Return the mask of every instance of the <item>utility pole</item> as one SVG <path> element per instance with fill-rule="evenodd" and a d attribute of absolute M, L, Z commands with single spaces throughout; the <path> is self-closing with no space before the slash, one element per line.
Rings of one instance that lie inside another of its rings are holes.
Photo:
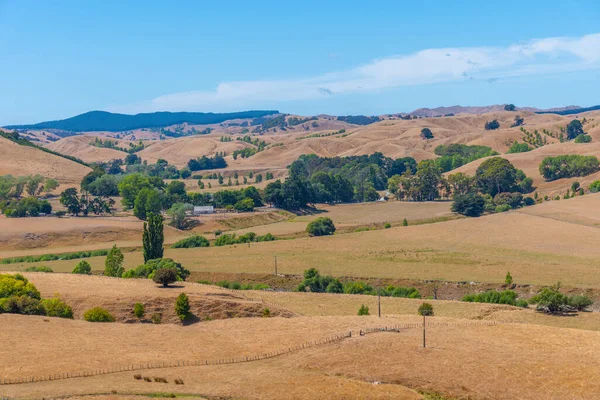
<path fill-rule="evenodd" d="M 423 315 L 423 348 L 426 348 L 426 317 L 427 316 Z"/>
<path fill-rule="evenodd" d="M 275 256 L 274 259 L 275 275 L 276 276 L 278 275 L 277 266 L 277 256 Z"/>
<path fill-rule="evenodd" d="M 381 317 L 381 299 L 380 292 L 381 282 L 379 282 L 378 289 L 378 317 Z"/>

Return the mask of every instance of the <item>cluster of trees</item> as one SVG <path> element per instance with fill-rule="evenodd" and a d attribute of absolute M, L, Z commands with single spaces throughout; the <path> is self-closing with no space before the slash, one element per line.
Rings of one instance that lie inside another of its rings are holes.
<path fill-rule="evenodd" d="M 187 164 L 188 169 L 193 172 L 195 171 L 215 169 L 219 169 L 227 167 L 227 163 L 223 157 L 219 155 L 215 155 L 214 157 L 203 156 L 196 159 L 190 159 Z"/>
<path fill-rule="evenodd" d="M 448 145 L 439 145 L 434 149 L 434 153 L 440 157 L 435 160 L 443 172 L 447 172 L 478 159 L 491 156 L 498 155 L 498 153 L 486 146 L 455 144 Z"/>
<path fill-rule="evenodd" d="M 367 283 L 360 281 L 348 281 L 344 284 L 338 279 L 331 276 L 327 276 L 321 275 L 319 271 L 313 267 L 304 271 L 303 277 L 303 281 L 296 290 L 300 292 L 331 293 L 359 294 L 372 295 L 378 295 L 389 297 L 416 298 L 422 298 L 420 293 L 415 287 L 400 287 L 388 286 L 384 288 L 376 289 Z"/>
<path fill-rule="evenodd" d="M 115 201 L 109 197 L 92 197 L 86 192 L 82 192 L 80 196 L 76 188 L 69 188 L 62 192 L 60 196 L 60 203 L 66 208 L 68 212 L 76 216 L 80 214 L 87 216 L 90 214 L 98 215 L 109 214 L 113 212 Z"/>
<path fill-rule="evenodd" d="M 449 191 L 447 183 L 442 174 L 442 170 L 435 160 L 422 160 L 418 165 L 415 174 L 408 170 L 401 175 L 395 175 L 389 178 L 388 183 L 388 189 L 398 200 L 419 201 L 432 201 L 440 198 L 443 194 L 448 195 Z"/>
<path fill-rule="evenodd" d="M 339 121 L 343 121 L 351 124 L 360 125 L 367 125 L 381 121 L 379 120 L 381 119 L 377 116 L 372 116 L 370 117 L 362 115 L 358 115 L 354 116 L 350 115 L 348 116 L 338 116 L 337 119 Z"/>
<path fill-rule="evenodd" d="M 46 299 L 42 299 L 39 290 L 21 274 L 10 275 L 8 274 L 0 274 L 0 313 L 7 313 L 29 315 L 42 315 L 52 317 L 73 318 L 73 313 L 72 308 L 58 298 Z"/>
<path fill-rule="evenodd" d="M 475 177 L 470 177 L 462 173 L 453 174 L 448 177 L 448 182 L 454 195 L 452 207 L 452 211 L 468 216 L 476 217 L 485 212 L 501 212 L 527 205 L 534 205 L 533 199 L 523 197 L 522 193 L 530 193 L 533 189 L 532 185 L 533 181 L 520 170 L 516 169 L 508 160 L 500 157 L 493 157 L 486 160 L 478 167 Z"/>
<path fill-rule="evenodd" d="M 423 128 L 421 131 L 421 138 L 426 139 L 424 140 L 432 139 L 435 137 L 430 129 L 431 128 Z"/>
<path fill-rule="evenodd" d="M 110 139 L 101 140 L 103 139 L 96 137 L 93 142 L 91 142 L 92 145 L 97 147 L 104 148 L 108 148 L 117 150 L 133 154 L 144 149 L 146 147 L 141 139 L 137 144 L 129 143 L 129 148 L 120 147 L 117 140 L 114 141 Z"/>
<path fill-rule="evenodd" d="M 580 176 L 586 176 L 599 170 L 599 162 L 597 157 L 593 156 L 571 155 L 560 155 L 562 156 L 548 157 L 543 159 L 539 166 L 539 173 L 548 181 L 565 178 Z"/>
<path fill-rule="evenodd" d="M 560 282 L 555 285 L 543 288 L 534 296 L 528 301 L 532 304 L 536 304 L 536 311 L 552 314 L 560 314 L 578 311 L 584 311 L 593 304 L 593 301 L 586 296 L 582 295 L 578 295 L 568 296 L 560 292 Z"/>
<path fill-rule="evenodd" d="M 214 243 L 216 247 L 237 244 L 241 244 L 255 242 L 260 242 L 273 241 L 277 239 L 271 234 L 267 233 L 268 234 L 258 236 L 253 232 L 248 232 L 244 234 L 239 236 L 235 234 L 223 234 L 218 236 Z"/>
<path fill-rule="evenodd" d="M 517 141 L 513 142 L 509 149 L 508 148 L 507 154 L 519 153 L 531 151 L 533 149 L 526 143 L 519 143 Z"/>
<path fill-rule="evenodd" d="M 40 214 L 49 214 L 53 211 L 50 203 L 46 200 L 38 198 L 44 191 L 47 195 L 58 187 L 57 180 L 45 178 L 39 175 L 20 177 L 16 178 L 10 175 L 0 176 L 0 211 L 8 217 L 14 218 L 27 217 L 34 217 Z"/>

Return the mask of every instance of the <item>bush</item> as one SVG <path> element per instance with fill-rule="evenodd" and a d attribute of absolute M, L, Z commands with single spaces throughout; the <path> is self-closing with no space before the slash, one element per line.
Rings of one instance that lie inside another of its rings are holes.
<path fill-rule="evenodd" d="M 27 296 L 11 296 L 11 297 L 0 299 L 0 312 L 15 314 L 28 315 L 45 315 L 45 310 L 39 299 L 34 298 Z"/>
<path fill-rule="evenodd" d="M 52 317 L 68 318 L 71 319 L 73 318 L 73 313 L 72 308 L 59 298 L 54 298 L 50 299 L 44 299 L 40 301 L 45 310 L 45 315 Z"/>
<path fill-rule="evenodd" d="M 589 187 L 590 192 L 595 193 L 600 191 L 600 180 L 598 180 L 593 182 L 592 182 Z"/>
<path fill-rule="evenodd" d="M 271 316 L 270 310 L 269 308 L 265 308 L 262 313 L 263 317 L 263 318 L 267 318 Z"/>
<path fill-rule="evenodd" d="M 386 222 L 384 226 L 384 229 L 388 229 L 391 228 L 391 224 L 388 222 Z"/>
<path fill-rule="evenodd" d="M 209 242 L 204 236 L 195 235 L 190 237 L 183 239 L 175 243 L 170 247 L 175 248 L 190 248 L 207 247 L 211 246 Z"/>
<path fill-rule="evenodd" d="M 181 321 L 183 321 L 187 319 L 190 315 L 190 307 L 189 300 L 186 294 L 182 293 L 177 297 L 175 305 L 175 311 Z"/>
<path fill-rule="evenodd" d="M 151 315 L 151 320 L 153 324 L 161 324 L 162 320 L 162 314 L 160 313 L 155 313 Z"/>
<path fill-rule="evenodd" d="M 45 266 L 30 266 L 23 270 L 26 272 L 36 272 L 49 273 L 53 273 L 53 272 L 52 268 Z"/>
<path fill-rule="evenodd" d="M 494 203 L 498 206 L 507 205 L 513 209 L 520 207 L 523 201 L 523 196 L 519 193 L 508 193 L 504 192 L 502 193 L 498 193 L 494 198 Z"/>
<path fill-rule="evenodd" d="M 592 305 L 593 305 L 593 301 L 586 296 L 582 295 L 575 295 L 571 297 L 570 297 L 568 301 L 569 306 L 573 307 L 574 308 L 578 311 L 583 311 L 585 310 Z"/>
<path fill-rule="evenodd" d="M 496 206 L 495 211 L 496 213 L 500 213 L 505 212 L 511 210 L 511 209 L 510 205 L 506 204 L 504 204 Z"/>
<path fill-rule="evenodd" d="M 254 284 L 253 290 L 263 290 L 270 289 L 269 285 L 263 283 L 259 283 L 255 285 Z"/>
<path fill-rule="evenodd" d="M 276 241 L 276 237 L 270 233 L 267 233 L 267 234 L 255 237 L 257 242 Z"/>
<path fill-rule="evenodd" d="M 523 202 L 525 206 L 531 206 L 535 205 L 535 200 L 533 198 L 527 197 L 523 199 Z"/>
<path fill-rule="evenodd" d="M 215 246 L 222 246 L 236 244 L 238 243 L 235 234 L 223 234 L 219 236 L 218 236 L 214 243 Z"/>
<path fill-rule="evenodd" d="M 574 142 L 577 143 L 590 143 L 592 140 L 591 136 L 590 136 L 586 134 L 581 134 L 576 137 Z"/>
<path fill-rule="evenodd" d="M 429 128 L 423 128 L 421 131 L 421 138 L 425 139 L 425 140 L 434 138 L 434 136 L 432 132 Z"/>
<path fill-rule="evenodd" d="M 536 310 L 542 312 L 553 314 L 569 311 L 568 297 L 560 292 L 560 284 L 549 287 L 546 287 L 542 289 L 534 296 L 530 299 L 530 303 L 536 304 Z"/>
<path fill-rule="evenodd" d="M 144 317 L 145 313 L 145 307 L 141 302 L 140 304 L 139 302 L 134 305 L 133 312 L 136 318 L 140 319 L 140 320 Z"/>
<path fill-rule="evenodd" d="M 91 266 L 87 261 L 83 260 L 82 259 L 75 267 L 72 272 L 74 274 L 80 274 L 91 275 L 91 270 L 92 272 Z"/>
<path fill-rule="evenodd" d="M 369 307 L 368 307 L 363 304 L 362 304 L 358 311 L 358 315 L 360 316 L 369 315 Z"/>
<path fill-rule="evenodd" d="M 474 294 L 465 295 L 462 299 L 462 301 L 469 302 L 487 303 L 496 304 L 504 304 L 516 306 L 518 294 L 511 290 L 506 290 L 499 292 L 494 290 L 490 290 L 485 292 Z"/>
<path fill-rule="evenodd" d="M 522 143 L 514 142 L 510 147 L 507 152 L 507 154 L 518 153 L 527 152 L 532 150 L 532 148 L 526 143 Z"/>
<path fill-rule="evenodd" d="M 245 198 L 241 200 L 237 202 L 236 202 L 234 206 L 235 210 L 243 212 L 250 212 L 254 210 L 254 200 L 250 198 Z"/>
<path fill-rule="evenodd" d="M 0 299 L 7 298 L 14 296 L 20 297 L 25 296 L 39 300 L 41 298 L 40 293 L 35 286 L 26 279 L 26 278 L 19 274 L 12 275 L 4 274 L 6 275 L 0 274 Z"/>
<path fill-rule="evenodd" d="M 422 316 L 432 316 L 434 315 L 433 306 L 429 303 L 423 303 L 419 306 L 418 310 L 418 314 Z"/>
<path fill-rule="evenodd" d="M 162 268 L 155 271 L 152 279 L 155 283 L 160 284 L 164 287 L 168 287 L 169 284 L 177 281 L 177 270 L 173 268 Z"/>
<path fill-rule="evenodd" d="M 522 299 L 517 299 L 515 306 L 523 308 L 528 308 L 528 302 L 526 300 Z"/>
<path fill-rule="evenodd" d="M 336 230 L 336 228 L 333 222 L 330 218 L 326 217 L 320 217 L 315 220 L 309 223 L 306 229 L 310 236 L 318 236 L 333 235 Z"/>
<path fill-rule="evenodd" d="M 451 211 L 467 216 L 473 217 L 477 217 L 481 215 L 484 211 L 485 202 L 484 198 L 480 195 L 476 193 L 468 193 L 454 196 L 454 200 L 451 207 Z"/>
<path fill-rule="evenodd" d="M 88 310 L 84 313 L 84 320 L 91 322 L 99 322 L 103 323 L 108 322 L 115 322 L 115 317 L 106 310 L 100 307 L 95 307 Z"/>
<path fill-rule="evenodd" d="M 388 288 L 388 292 L 389 292 L 392 297 L 411 298 L 421 298 L 421 294 L 420 293 L 416 288 L 412 287 L 397 287 L 395 288 Z"/>
<path fill-rule="evenodd" d="M 357 281 L 353 282 L 347 282 L 344 286 L 344 293 L 349 294 L 369 294 L 374 293 L 374 289 L 368 284 L 360 281 Z"/>

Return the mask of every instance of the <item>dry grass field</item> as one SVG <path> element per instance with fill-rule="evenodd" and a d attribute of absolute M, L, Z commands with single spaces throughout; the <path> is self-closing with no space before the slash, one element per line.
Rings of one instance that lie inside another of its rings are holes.
<path fill-rule="evenodd" d="M 51 150 L 76 157 L 88 163 L 99 162 L 104 162 L 115 159 L 123 159 L 128 154 L 119 150 L 94 146 L 90 143 L 98 136 L 70 136 L 49 144 L 45 146 Z M 128 148 L 129 141 L 117 141 L 121 147 Z"/>
<path fill-rule="evenodd" d="M 273 257 L 278 256 L 279 273 L 300 274 L 307 269 L 313 267 L 335 276 L 372 277 L 416 279 L 439 279 L 454 281 L 503 282 L 508 270 L 518 284 L 551 284 L 561 281 L 564 285 L 588 288 L 600 288 L 598 249 L 597 244 L 600 240 L 600 232 L 591 218 L 580 216 L 587 210 L 597 207 L 600 195 L 588 195 L 581 197 L 538 205 L 527 209 L 471 219 L 463 219 L 431 224 L 335 235 L 330 237 L 309 238 L 196 249 L 165 249 L 165 256 L 178 260 L 192 271 L 223 272 L 269 273 L 273 271 Z M 58 271 L 70 272 L 77 261 L 43 262 Z M 140 251 L 125 254 L 125 266 L 130 269 L 142 263 Z M 585 223 L 577 223 L 570 217 L 556 218 L 559 205 L 570 211 L 571 215 L 578 215 Z M 104 257 L 89 259 L 94 269 L 103 270 Z M 2 269 L 24 268 L 27 264 L 0 265 Z M 295 223 L 283 222 L 266 226 L 275 234 L 278 225 Z M 259 233 L 261 226 L 246 229 Z"/>
<path fill-rule="evenodd" d="M 14 176 L 23 176 L 39 174 L 48 178 L 53 178 L 57 180 L 62 184 L 71 184 L 75 183 L 79 184 L 82 178 L 92 170 L 82 165 L 58 156 L 41 151 L 32 147 L 21 146 L 10 141 L 0 136 L 0 175 L 5 175 L 10 174 Z"/>

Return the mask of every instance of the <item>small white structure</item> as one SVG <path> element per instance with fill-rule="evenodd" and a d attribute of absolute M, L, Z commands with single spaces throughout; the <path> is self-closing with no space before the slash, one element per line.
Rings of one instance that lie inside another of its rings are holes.
<path fill-rule="evenodd" d="M 193 213 L 193 215 L 210 214 L 214 213 L 214 206 L 194 206 Z"/>

